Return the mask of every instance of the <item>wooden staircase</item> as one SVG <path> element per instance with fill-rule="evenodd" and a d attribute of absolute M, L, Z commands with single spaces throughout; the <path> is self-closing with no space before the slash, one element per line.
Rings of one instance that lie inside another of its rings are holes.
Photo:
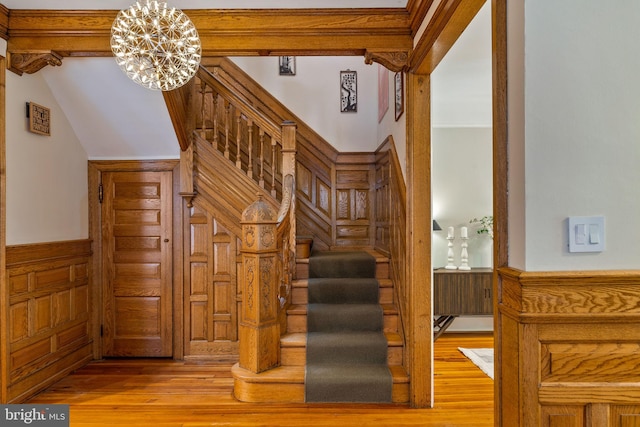
<path fill-rule="evenodd" d="M 234 378 L 234 393 L 236 398 L 244 402 L 297 403 L 305 403 L 305 397 L 306 329 L 308 258 L 298 258 L 296 262 L 296 275 L 291 292 L 292 304 L 287 311 L 287 332 L 280 339 L 281 362 L 279 367 L 257 374 L 235 365 L 232 370 Z M 409 403 L 409 378 L 403 366 L 403 341 L 399 331 L 398 312 L 394 303 L 392 283 L 389 277 L 389 259 L 373 251 L 369 251 L 377 258 L 376 277 L 380 283 L 380 302 L 384 310 L 384 329 L 388 344 L 388 362 L 393 378 L 392 403 Z"/>

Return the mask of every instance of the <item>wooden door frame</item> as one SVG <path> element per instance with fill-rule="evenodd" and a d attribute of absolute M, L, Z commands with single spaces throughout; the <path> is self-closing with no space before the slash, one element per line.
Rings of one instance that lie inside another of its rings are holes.
<path fill-rule="evenodd" d="M 103 298 L 102 267 L 102 241 L 101 204 L 99 200 L 99 185 L 102 181 L 102 173 L 107 172 L 131 172 L 135 171 L 172 172 L 172 213 L 173 217 L 172 230 L 173 247 L 172 260 L 172 302 L 173 358 L 179 360 L 183 358 L 184 351 L 183 336 L 183 281 L 184 276 L 183 263 L 183 255 L 184 239 L 183 224 L 184 210 L 183 201 L 179 194 L 180 190 L 180 160 L 155 160 L 129 161 L 115 160 L 93 161 L 89 160 L 88 165 L 89 231 L 93 246 L 92 268 L 91 275 L 94 285 L 91 296 L 92 318 L 92 334 L 94 345 L 93 353 L 95 359 L 101 359 L 103 355 L 101 334 Z"/>
<path fill-rule="evenodd" d="M 416 222 L 413 217 L 419 212 L 431 209 L 431 182 L 423 177 L 430 171 L 431 151 L 431 125 L 415 119 L 430 113 L 430 87 L 425 82 L 487 0 L 443 0 L 441 7 L 447 17 L 429 31 L 440 31 L 435 37 L 423 36 L 414 49 L 407 79 L 407 211 L 408 215 L 407 232 L 408 264 L 407 279 L 412 295 L 409 312 L 411 328 L 408 332 L 411 345 L 408 358 L 412 376 L 410 395 L 412 408 L 432 407 L 433 391 L 433 343 L 428 332 L 433 330 L 431 305 L 423 302 L 431 300 L 432 278 L 431 266 L 431 226 Z M 498 280 L 497 269 L 508 265 L 508 192 L 507 77 L 507 5 L 505 0 L 491 0 L 492 63 L 493 145 L 493 195 L 494 235 L 493 253 L 494 265 L 493 290 L 495 347 L 500 348 L 502 335 L 495 321 L 497 310 Z M 498 368 L 501 362 L 497 356 L 494 394 L 495 416 L 495 425 L 502 425 L 499 416 L 502 397 L 502 384 Z M 429 254 L 429 263 L 420 261 L 420 255 Z"/>

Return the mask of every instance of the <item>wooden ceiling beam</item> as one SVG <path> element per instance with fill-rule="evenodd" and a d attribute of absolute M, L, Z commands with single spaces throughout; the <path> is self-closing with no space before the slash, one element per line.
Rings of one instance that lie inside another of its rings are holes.
<path fill-rule="evenodd" d="M 364 55 L 368 50 L 401 52 L 408 56 L 412 46 L 409 12 L 401 8 L 387 9 L 319 9 L 255 10 L 184 10 L 198 30 L 203 46 L 203 56 L 260 55 Z M 54 10 L 10 10 L 8 25 L 8 52 L 24 54 L 32 52 L 52 51 L 63 56 L 111 56 L 110 30 L 118 10 L 92 10 L 76 11 Z"/>
<path fill-rule="evenodd" d="M 410 60 L 409 70 L 417 74 L 430 74 L 434 70 L 487 0 L 442 0 L 432 5 L 435 9 L 431 15 L 430 19 L 415 45 Z"/>

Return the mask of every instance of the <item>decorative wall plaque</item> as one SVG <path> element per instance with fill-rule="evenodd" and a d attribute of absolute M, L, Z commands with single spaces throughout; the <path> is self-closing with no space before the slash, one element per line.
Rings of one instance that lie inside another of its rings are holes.
<path fill-rule="evenodd" d="M 27 102 L 27 115 L 29 123 L 29 130 L 30 132 L 42 135 L 50 136 L 50 109 L 37 104 L 32 102 Z"/>

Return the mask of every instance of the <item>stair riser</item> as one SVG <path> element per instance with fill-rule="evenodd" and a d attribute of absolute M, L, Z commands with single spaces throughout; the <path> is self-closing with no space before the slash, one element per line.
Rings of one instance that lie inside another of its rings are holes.
<path fill-rule="evenodd" d="M 306 305 L 308 302 L 308 293 L 306 287 L 294 287 L 292 290 L 292 304 L 297 305 Z M 379 304 L 393 304 L 393 289 L 386 287 L 381 287 L 379 290 Z"/>
<path fill-rule="evenodd" d="M 255 403 L 305 403 L 305 395 L 304 384 L 286 383 L 276 384 L 270 383 L 246 382 L 236 379 L 234 382 L 234 394 L 237 399 L 244 402 Z M 409 383 L 394 383 L 392 387 L 392 403 L 400 404 L 409 402 Z"/>
<path fill-rule="evenodd" d="M 287 331 L 290 333 L 307 332 L 307 318 L 306 314 L 288 314 L 287 319 Z M 396 312 L 392 314 L 384 314 L 383 321 L 383 330 L 386 332 L 398 332 L 398 316 Z"/>
<path fill-rule="evenodd" d="M 390 279 L 389 268 L 389 262 L 378 262 L 376 265 L 376 270 L 375 277 L 380 280 L 386 279 Z M 298 261 L 296 264 L 296 279 L 305 279 L 309 277 L 309 267 L 308 262 L 302 262 Z"/>
<path fill-rule="evenodd" d="M 283 347 L 281 350 L 281 366 L 304 366 L 306 363 L 306 351 L 304 347 Z M 403 347 L 389 346 L 387 352 L 387 363 L 390 365 L 402 365 L 403 355 Z"/>

